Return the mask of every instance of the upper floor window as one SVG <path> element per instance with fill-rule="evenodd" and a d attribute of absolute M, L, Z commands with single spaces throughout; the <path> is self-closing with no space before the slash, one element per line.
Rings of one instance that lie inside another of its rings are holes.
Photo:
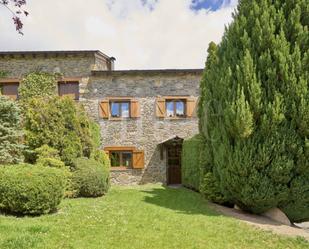
<path fill-rule="evenodd" d="M 65 81 L 60 81 L 58 84 L 58 90 L 59 96 L 69 96 L 73 98 L 75 100 L 79 100 L 79 82 L 77 81 L 73 81 L 69 82 Z"/>
<path fill-rule="evenodd" d="M 9 97 L 15 100 L 18 99 L 19 95 L 18 94 L 19 82 L 17 81 L 13 81 L 9 82 L 9 81 L 7 82 L 0 82 L 0 88 L 1 94 Z"/>
<path fill-rule="evenodd" d="M 196 100 L 195 98 L 180 96 L 168 96 L 166 97 L 158 97 L 156 101 L 156 116 L 160 118 L 189 118 L 195 116 L 196 106 Z"/>
<path fill-rule="evenodd" d="M 100 101 L 99 106 L 99 116 L 105 119 L 118 120 L 130 118 L 136 118 L 140 117 L 140 108 L 139 101 L 135 99 L 131 98 L 119 97 L 110 97 Z"/>
<path fill-rule="evenodd" d="M 111 117 L 116 118 L 129 118 L 130 116 L 130 102 L 128 101 L 110 101 L 110 109 Z"/>
<path fill-rule="evenodd" d="M 176 99 L 174 100 L 167 100 L 166 103 L 166 116 L 169 117 L 185 117 L 185 104 L 186 106 L 185 100 Z"/>

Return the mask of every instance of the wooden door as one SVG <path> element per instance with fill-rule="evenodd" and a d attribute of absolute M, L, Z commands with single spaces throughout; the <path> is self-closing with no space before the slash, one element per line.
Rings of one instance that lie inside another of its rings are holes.
<path fill-rule="evenodd" d="M 181 156 L 182 146 L 180 145 L 171 145 L 167 147 L 167 157 L 168 179 L 167 183 L 170 184 L 181 184 Z"/>

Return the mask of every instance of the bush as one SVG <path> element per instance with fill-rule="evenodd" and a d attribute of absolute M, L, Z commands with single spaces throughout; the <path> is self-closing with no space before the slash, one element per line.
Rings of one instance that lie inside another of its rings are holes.
<path fill-rule="evenodd" d="M 63 197 L 66 181 L 64 174 L 61 170 L 39 166 L 27 165 L 14 165 L 10 166 L 4 166 L 0 167 L 0 209 L 10 213 L 25 214 L 30 214 L 37 215 L 54 211 L 60 203 Z"/>
<path fill-rule="evenodd" d="M 20 113 L 20 109 L 18 108 L 17 103 L 4 96 L 0 96 L 0 164 L 13 164 L 17 163 L 22 162 L 23 158 L 23 152 L 24 147 L 21 143 L 22 132 L 21 131 Z"/>
<path fill-rule="evenodd" d="M 57 76 L 42 72 L 33 72 L 24 77 L 21 83 L 18 91 L 19 91 L 20 100 L 22 104 L 25 104 L 29 99 L 34 98 L 47 98 L 57 94 Z"/>
<path fill-rule="evenodd" d="M 48 146 L 49 145 L 44 145 L 39 148 L 35 149 L 37 156 L 36 164 L 38 164 L 42 166 L 49 167 L 60 168 L 64 168 L 65 166 L 65 164 L 61 161 L 57 150 Z"/>
<path fill-rule="evenodd" d="M 41 98 L 28 100 L 27 107 L 24 111 L 25 113 L 24 127 L 25 131 L 25 142 L 30 150 L 34 150 L 44 145 L 47 145 L 57 150 L 62 161 L 68 166 L 73 166 L 73 160 L 79 157 L 89 157 L 95 146 L 90 128 L 90 121 L 82 107 L 69 97 L 52 97 L 54 98 L 44 99 Z M 33 163 L 35 158 L 32 153 L 26 156 L 28 161 Z"/>
<path fill-rule="evenodd" d="M 88 197 L 96 197 L 101 196 L 108 191 L 109 185 L 109 173 L 106 169 L 104 165 L 93 159 L 79 158 L 74 161 L 74 167 L 72 179 L 73 187 L 76 191 L 77 196 Z"/>
<path fill-rule="evenodd" d="M 184 141 L 183 143 L 182 154 L 182 182 L 184 186 L 195 189 L 195 190 L 199 190 L 200 186 L 201 173 L 200 152 L 202 142 L 202 138 L 201 135 L 197 135 L 192 138 Z"/>
<path fill-rule="evenodd" d="M 218 183 L 213 175 L 213 173 L 211 172 L 209 172 L 205 174 L 200 185 L 200 191 L 203 196 L 208 200 L 213 202 L 221 204 L 225 204 L 229 202 L 228 201 L 220 191 L 220 186 L 219 188 Z"/>
<path fill-rule="evenodd" d="M 267 1 L 245 0 L 240 2 L 236 12 L 233 17 L 233 21 L 227 29 L 221 43 L 217 46 L 213 43 L 209 46 L 207 63 L 201 84 L 201 99 L 199 107 L 200 131 L 207 138 L 208 152 L 211 156 L 212 173 L 217 182 L 214 186 L 219 187 L 224 196 L 243 209 L 256 213 L 262 213 L 274 207 L 280 207 L 292 221 L 301 221 L 309 219 L 309 204 L 308 200 L 309 178 L 308 170 L 309 166 L 308 153 L 309 120 L 308 41 L 308 34 L 306 12 L 308 4 L 304 0 L 286 1 Z"/>

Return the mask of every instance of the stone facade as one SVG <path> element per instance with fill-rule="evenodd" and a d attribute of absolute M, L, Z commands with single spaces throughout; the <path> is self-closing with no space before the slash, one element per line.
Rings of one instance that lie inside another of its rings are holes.
<path fill-rule="evenodd" d="M 92 70 L 109 70 L 110 64 L 109 58 L 102 55 L 95 51 L 61 51 L 57 52 L 0 52 L 0 70 L 7 72 L 9 78 L 20 78 L 29 72 L 40 71 L 51 73 L 59 73 L 66 77 L 89 77 Z"/>
<path fill-rule="evenodd" d="M 145 167 L 141 169 L 123 169 L 112 170 L 111 175 L 112 182 L 116 184 L 141 184 L 151 182 L 167 183 L 167 167 L 166 154 L 161 144 L 165 141 L 175 137 L 186 138 L 191 137 L 198 133 L 198 120 L 196 116 L 175 119 L 159 118 L 155 115 L 156 101 L 157 97 L 172 96 L 186 96 L 196 100 L 199 96 L 199 82 L 201 78 L 202 70 L 137 70 L 113 71 L 113 58 L 107 59 L 94 53 L 77 53 L 69 54 L 45 53 L 34 55 L 30 53 L 25 55 L 20 54 L 11 56 L 8 54 L 2 55 L 0 51 L 0 71 L 9 71 L 9 77 L 19 77 L 33 71 L 60 72 L 66 77 L 80 77 L 80 102 L 84 104 L 87 111 L 100 125 L 102 138 L 101 144 L 102 149 L 108 146 L 134 146 L 137 150 L 144 150 Z M 112 97 L 130 97 L 138 100 L 140 107 L 140 118 L 118 120 L 102 119 L 99 114 L 99 105 L 102 100 Z"/>
<path fill-rule="evenodd" d="M 162 142 L 175 137 L 186 138 L 191 137 L 198 133 L 198 122 L 197 117 L 176 119 L 160 118 L 155 116 L 156 98 L 162 96 L 189 96 L 197 100 L 199 93 L 199 83 L 201 76 L 201 72 L 195 72 L 182 70 L 171 72 L 163 70 L 159 71 L 113 72 L 101 72 L 92 77 L 88 85 L 87 90 L 82 99 L 90 115 L 97 120 L 101 127 L 102 143 L 102 148 L 109 146 L 133 146 L 145 152 L 145 169 L 141 170 L 135 169 L 118 170 L 112 171 L 112 182 L 119 184 L 138 184 L 150 182 L 161 182 L 166 183 L 166 159 L 165 150 L 161 159 L 160 145 Z M 120 120 L 106 120 L 99 117 L 99 105 L 100 101 L 109 97 L 133 97 L 139 101 L 141 113 L 140 118 L 136 119 Z"/>

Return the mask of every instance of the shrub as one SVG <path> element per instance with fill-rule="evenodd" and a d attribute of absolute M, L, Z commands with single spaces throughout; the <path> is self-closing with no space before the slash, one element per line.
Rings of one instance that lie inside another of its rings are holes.
<path fill-rule="evenodd" d="M 201 98 L 199 112 L 201 133 L 207 138 L 208 152 L 211 156 L 212 173 L 217 182 L 214 186 L 219 187 L 224 196 L 235 203 L 243 209 L 256 213 L 261 213 L 273 207 L 280 207 L 292 221 L 301 221 L 309 218 L 308 193 L 309 184 L 308 163 L 309 108 L 308 33 L 306 18 L 307 5 L 305 0 L 285 1 L 267 1 L 245 0 L 240 2 L 236 12 L 233 16 L 234 20 L 227 29 L 221 42 L 217 47 L 212 43 L 209 47 L 209 53 L 204 75 L 201 84 Z"/>
<path fill-rule="evenodd" d="M 97 161 L 93 159 L 79 158 L 74 161 L 74 167 L 72 179 L 74 189 L 76 189 L 77 196 L 88 197 L 96 197 L 101 196 L 108 191 L 109 185 L 109 178 L 108 171 L 104 169 L 103 165 Z"/>
<path fill-rule="evenodd" d="M 16 165 L 12 166 L 4 166 L 0 167 L 0 209 L 10 213 L 25 214 L 31 214 L 36 215 L 50 212 L 55 210 L 63 198 L 65 185 L 66 180 L 61 170 L 39 166 L 27 165 Z"/>
<path fill-rule="evenodd" d="M 200 186 L 201 171 L 200 156 L 200 152 L 202 140 L 202 137 L 199 135 L 194 136 L 194 137 L 184 141 L 183 143 L 182 154 L 182 182 L 184 186 L 195 189 L 195 190 L 199 190 Z"/>
<path fill-rule="evenodd" d="M 58 151 L 56 149 L 52 148 L 47 145 L 44 145 L 39 148 L 35 149 L 37 156 L 36 164 L 38 164 L 42 166 L 60 168 L 64 168 L 65 166 L 65 165 L 60 159 Z"/>
<path fill-rule="evenodd" d="M 75 101 L 68 97 L 52 97 L 54 98 L 44 99 L 41 98 L 28 100 L 27 107 L 24 111 L 25 113 L 25 119 L 24 123 L 25 131 L 25 141 L 30 150 L 34 150 L 44 145 L 48 145 L 48 146 L 58 150 L 60 158 L 66 165 L 71 166 L 73 165 L 73 160 L 79 157 L 89 157 L 95 146 L 90 129 L 90 121 L 82 107 L 74 102 Z M 27 157 L 27 161 L 32 162 L 34 161 L 34 155 L 29 154 Z"/>
<path fill-rule="evenodd" d="M 22 132 L 20 131 L 21 129 L 20 114 L 20 110 L 15 102 L 4 96 L 0 96 L 0 164 L 12 164 L 21 162 L 23 160 L 23 156 L 22 152 L 24 147 L 21 143 Z"/>
<path fill-rule="evenodd" d="M 57 76 L 42 72 L 33 72 L 24 77 L 20 85 L 19 89 L 19 93 L 20 99 L 23 104 L 27 102 L 29 99 L 43 97 L 41 98 L 46 98 L 57 94 Z"/>
<path fill-rule="evenodd" d="M 205 174 L 201 182 L 200 187 L 200 191 L 203 196 L 208 200 L 216 203 L 223 204 L 229 203 L 228 202 L 228 201 L 220 191 L 220 186 L 219 188 L 218 183 L 213 175 L 213 173 L 211 172 L 209 172 Z"/>
<path fill-rule="evenodd" d="M 107 170 L 111 169 L 110 168 L 110 161 L 108 155 L 104 152 L 101 150 L 97 149 L 95 150 L 94 150 L 91 154 L 90 158 L 95 160 L 101 164 L 103 168 L 105 168 Z"/>

